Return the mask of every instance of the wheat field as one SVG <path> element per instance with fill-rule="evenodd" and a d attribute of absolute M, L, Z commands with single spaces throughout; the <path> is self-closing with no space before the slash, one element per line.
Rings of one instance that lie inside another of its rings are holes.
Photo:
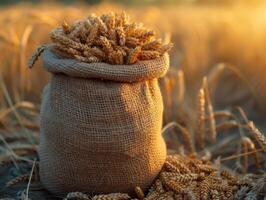
<path fill-rule="evenodd" d="M 263 185 L 256 199 L 263 199 L 266 193 L 266 180 L 265 137 L 263 133 L 266 129 L 265 121 L 266 113 L 266 90 L 264 89 L 266 73 L 265 45 L 266 39 L 266 5 L 256 6 L 210 6 L 206 5 L 196 6 L 183 5 L 179 6 L 125 6 L 110 4 L 103 4 L 92 6 L 77 4 L 69 6 L 56 4 L 43 4 L 38 5 L 20 4 L 0 8 L 0 140 L 0 167 L 1 177 L 10 167 L 10 161 L 14 169 L 22 167 L 22 172 L 14 172 L 0 180 L 0 197 L 14 197 L 14 191 L 23 199 L 54 199 L 42 193 L 35 194 L 33 191 L 38 189 L 39 185 L 28 186 L 29 180 L 36 178 L 37 174 L 33 172 L 39 136 L 39 113 L 42 90 L 50 76 L 43 69 L 39 58 L 33 69 L 29 70 L 27 66 L 28 59 L 39 45 L 50 43 L 48 34 L 51 30 L 64 22 L 72 22 L 78 19 L 83 18 L 93 13 L 100 14 L 111 10 L 117 12 L 126 11 L 135 20 L 155 30 L 160 37 L 166 42 L 173 42 L 174 46 L 170 53 L 170 69 L 166 77 L 160 79 L 160 84 L 164 101 L 163 133 L 167 144 L 169 154 L 177 153 L 184 155 L 197 153 L 198 157 L 203 160 L 207 159 L 233 174 L 246 177 L 250 174 L 254 175 L 251 180 L 259 180 L 252 185 L 254 189 L 258 184 Z M 255 190 L 243 189 L 232 199 L 248 199 L 248 192 Z M 81 194 L 70 194 L 68 199 L 89 199 Z M 137 198 L 144 199 L 143 192 L 137 189 Z M 7 182 L 10 186 L 22 184 L 19 187 L 4 187 Z M 167 199 L 168 193 L 163 199 Z"/>

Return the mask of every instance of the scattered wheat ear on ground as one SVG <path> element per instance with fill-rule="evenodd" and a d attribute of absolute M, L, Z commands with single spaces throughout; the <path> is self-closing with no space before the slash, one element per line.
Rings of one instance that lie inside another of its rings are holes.
<path fill-rule="evenodd" d="M 236 176 L 225 170 L 220 170 L 213 165 L 210 161 L 201 160 L 194 157 L 175 155 L 168 156 L 165 164 L 158 178 L 155 180 L 153 184 L 145 194 L 141 188 L 137 186 L 135 189 L 136 196 L 138 200 L 142 200 L 188 199 L 192 198 L 197 199 L 234 199 L 237 197 L 244 195 L 246 199 L 250 196 L 257 197 L 258 191 L 262 191 L 263 187 L 266 183 L 262 182 L 266 178 L 264 177 L 255 182 L 245 177 Z M 92 197 L 93 200 L 121 200 L 134 199 L 125 194 L 115 193 L 117 194 L 99 195 Z M 66 199 L 70 199 L 75 197 L 86 200 L 88 196 L 81 193 L 69 193 Z M 172 167 L 168 167 L 170 163 Z"/>

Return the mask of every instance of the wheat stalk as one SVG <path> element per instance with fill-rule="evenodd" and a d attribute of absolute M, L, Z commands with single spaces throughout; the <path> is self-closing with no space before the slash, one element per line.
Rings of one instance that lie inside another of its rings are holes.
<path fill-rule="evenodd" d="M 30 174 L 29 179 L 26 190 L 25 195 L 25 200 L 29 200 L 28 195 L 29 197 L 29 191 L 30 185 L 32 178 L 35 166 L 36 162 L 36 160 L 34 160 Z"/>

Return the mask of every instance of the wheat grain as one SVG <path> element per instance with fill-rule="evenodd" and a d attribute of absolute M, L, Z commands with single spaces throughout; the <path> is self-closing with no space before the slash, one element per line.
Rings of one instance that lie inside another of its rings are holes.
<path fill-rule="evenodd" d="M 85 194 L 80 192 L 70 192 L 72 193 L 68 193 L 66 198 L 63 200 L 88 200 L 91 198 L 87 197 L 89 196 Z"/>
<path fill-rule="evenodd" d="M 136 22 L 132 22 L 134 23 L 131 23 L 125 26 L 124 29 L 127 37 L 128 36 L 136 36 L 136 34 L 135 34 L 138 29 L 140 25 L 141 24 L 137 24 Z"/>
<path fill-rule="evenodd" d="M 115 16 L 113 12 L 110 12 L 112 13 L 107 13 L 109 14 L 105 15 L 105 19 L 102 20 L 105 22 L 105 23 L 109 31 L 113 30 L 115 27 Z"/>
<path fill-rule="evenodd" d="M 65 34 L 69 34 L 71 32 L 70 27 L 66 21 L 65 20 L 62 24 L 62 27 Z"/>
<path fill-rule="evenodd" d="M 101 36 L 107 36 L 108 32 L 107 26 L 106 25 L 102 20 L 100 17 L 96 17 L 95 20 L 96 25 L 97 23 L 98 29 L 98 30 Z"/>
<path fill-rule="evenodd" d="M 163 178 L 162 179 L 166 180 L 170 180 L 171 181 L 184 183 L 191 182 L 197 179 L 198 178 L 198 174 L 188 173 L 190 174 L 183 174 L 172 172 L 163 172 L 159 175 Z"/>
<path fill-rule="evenodd" d="M 222 170 L 220 174 L 223 178 L 225 178 L 229 180 L 237 181 L 237 178 L 232 175 L 229 171 L 223 170 Z"/>
<path fill-rule="evenodd" d="M 77 55 L 74 55 L 74 56 L 78 61 L 82 62 L 91 63 L 96 63 L 101 61 L 96 57 L 94 56 L 89 57 L 85 57 Z"/>
<path fill-rule="evenodd" d="M 97 47 L 94 47 L 89 50 L 84 52 L 83 54 L 87 57 L 95 56 L 96 57 L 100 60 L 106 59 L 105 58 L 105 52 L 101 50 L 101 49 Z M 79 54 L 74 54 L 77 55 Z"/>
<path fill-rule="evenodd" d="M 113 50 L 112 46 L 110 42 L 106 37 L 102 36 L 99 38 L 99 41 L 103 49 L 103 51 L 104 51 L 106 55 L 110 55 L 113 51 Z"/>
<path fill-rule="evenodd" d="M 154 184 L 155 190 L 158 194 L 161 194 L 165 192 L 165 190 L 162 183 L 160 179 L 157 179 Z"/>
<path fill-rule="evenodd" d="M 157 200 L 174 200 L 173 195 L 175 194 L 171 191 L 167 191 L 169 192 L 166 192 L 158 196 Z"/>
<path fill-rule="evenodd" d="M 118 51 L 114 51 L 108 56 L 110 57 L 108 57 L 111 64 L 115 64 L 119 65 L 123 64 L 124 60 L 123 53 L 121 51 L 117 50 Z"/>
<path fill-rule="evenodd" d="M 208 199 L 208 198 L 210 191 L 209 179 L 205 179 L 201 184 L 201 186 L 200 195 L 201 199 Z"/>
<path fill-rule="evenodd" d="M 89 30 L 91 29 L 93 25 L 92 24 L 89 20 L 84 20 L 84 27 Z"/>
<path fill-rule="evenodd" d="M 189 200 L 196 200 L 200 198 L 197 198 L 197 196 L 192 190 L 188 189 L 186 190 L 185 191 L 185 197 Z"/>
<path fill-rule="evenodd" d="M 166 52 L 170 50 L 172 47 L 173 49 L 173 44 L 171 43 L 167 44 L 166 44 L 157 49 L 158 52 L 162 55 Z"/>
<path fill-rule="evenodd" d="M 143 43 L 151 42 L 150 41 L 150 40 L 155 34 L 153 30 L 140 29 L 140 30 L 135 33 L 137 38 L 139 38 L 139 40 Z M 161 52 L 162 54 L 167 51 L 166 48 L 167 47 L 162 46 L 161 48 Z M 172 48 L 171 46 L 168 50 L 171 48 Z M 165 48 L 165 52 L 164 50 Z"/>
<path fill-rule="evenodd" d="M 82 44 L 86 44 L 87 40 L 88 32 L 86 26 L 85 28 L 85 23 L 83 22 L 80 28 L 79 35 L 78 34 L 79 40 Z"/>
<path fill-rule="evenodd" d="M 210 173 L 218 170 L 213 166 L 204 164 L 199 164 L 197 165 L 200 171 Z"/>
<path fill-rule="evenodd" d="M 51 32 L 50 35 L 51 39 L 56 43 L 59 43 L 65 46 L 67 46 L 77 50 L 86 51 L 84 50 L 89 50 L 89 47 L 83 44 L 76 42 L 65 36 L 59 34 L 55 32 Z"/>
<path fill-rule="evenodd" d="M 135 48 L 140 45 L 140 43 L 139 39 L 138 39 L 134 37 L 126 37 L 126 39 L 125 43 L 127 47 L 131 48 Z"/>
<path fill-rule="evenodd" d="M 142 48 L 144 50 L 155 50 L 159 49 L 162 43 L 161 39 L 157 39 L 155 40 L 154 40 L 143 45 Z"/>
<path fill-rule="evenodd" d="M 168 160 L 168 161 L 178 168 L 180 172 L 185 173 L 190 173 L 191 172 L 188 167 L 187 167 L 179 161 L 175 159 L 171 159 L 170 157 L 166 159 Z"/>
<path fill-rule="evenodd" d="M 216 190 L 211 190 L 210 192 L 210 196 L 212 200 L 220 200 L 220 196 L 218 191 Z"/>
<path fill-rule="evenodd" d="M 177 168 L 179 167 L 174 166 L 174 165 L 167 161 L 164 163 L 164 165 L 165 169 L 170 172 L 173 172 L 180 173 L 179 169 Z"/>
<path fill-rule="evenodd" d="M 60 51 L 63 53 L 68 54 L 66 55 L 73 56 L 77 55 L 81 56 L 83 54 L 79 53 L 81 52 L 77 50 L 70 47 L 68 48 L 60 44 L 56 44 L 52 47 L 54 47 L 53 49 Z"/>
<path fill-rule="evenodd" d="M 159 57 L 160 56 L 159 52 L 155 51 L 147 50 L 142 50 L 139 55 L 139 58 L 142 60 L 151 60 Z"/>
<path fill-rule="evenodd" d="M 175 192 L 175 193 L 182 194 L 184 193 L 184 186 L 183 188 L 180 184 L 170 180 L 165 179 L 162 177 L 160 177 L 160 179 L 166 188 L 170 188 L 168 189 Z"/>
<path fill-rule="evenodd" d="M 136 187 L 135 188 L 135 192 L 137 196 L 140 200 L 144 199 L 145 196 L 143 190 L 138 186 Z"/>
<path fill-rule="evenodd" d="M 140 54 L 141 50 L 141 49 L 140 47 L 136 47 L 136 48 L 130 50 L 130 52 L 127 59 L 127 63 L 129 64 L 133 64 L 137 62 L 139 54 Z"/>
<path fill-rule="evenodd" d="M 98 25 L 93 25 L 89 32 L 89 33 L 86 40 L 87 45 L 92 45 L 96 39 L 98 35 Z"/>
<path fill-rule="evenodd" d="M 124 46 L 126 43 L 126 38 L 124 30 L 122 27 L 117 27 L 116 30 L 117 37 L 118 41 L 118 43 L 120 46 Z"/>
<path fill-rule="evenodd" d="M 210 186 L 210 190 L 211 189 L 219 191 L 223 191 L 224 192 L 230 190 L 230 187 L 232 187 L 227 184 L 210 184 L 209 188 Z"/>
<path fill-rule="evenodd" d="M 127 200 L 131 198 L 127 195 L 129 194 L 117 193 L 110 193 L 112 194 L 104 195 L 97 195 L 92 198 L 92 200 Z"/>
<path fill-rule="evenodd" d="M 156 200 L 158 198 L 159 194 L 158 192 L 151 188 L 153 188 L 152 186 L 149 190 L 149 192 L 145 198 L 143 199 L 146 200 Z"/>
<path fill-rule="evenodd" d="M 174 199 L 177 200 L 183 200 L 184 199 L 182 194 L 179 194 L 175 193 L 174 195 Z"/>
<path fill-rule="evenodd" d="M 121 25 L 123 27 L 124 27 L 129 24 L 129 17 L 124 10 L 120 15 Z"/>
<path fill-rule="evenodd" d="M 80 43 L 80 37 L 79 39 L 80 31 L 80 30 L 82 26 L 81 21 L 79 21 L 75 23 L 71 26 L 71 29 L 70 33 L 66 34 L 68 35 L 63 34 L 61 35 L 66 36 L 70 39 L 78 43 Z M 57 30 L 58 33 L 60 34 L 62 31 L 61 30 Z"/>

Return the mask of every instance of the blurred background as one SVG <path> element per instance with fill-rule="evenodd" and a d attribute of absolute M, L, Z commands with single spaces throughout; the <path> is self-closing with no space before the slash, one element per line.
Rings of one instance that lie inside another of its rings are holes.
<path fill-rule="evenodd" d="M 158 34 L 165 41 L 171 40 L 174 44 L 174 48 L 170 53 L 171 67 L 166 77 L 160 81 L 165 104 L 164 125 L 174 120 L 184 124 L 193 123 L 195 116 L 196 95 L 205 75 L 209 78 L 211 96 L 215 109 L 232 109 L 236 106 L 242 106 L 249 116 L 261 129 L 265 129 L 264 123 L 266 108 L 266 61 L 265 57 L 266 31 L 266 3 L 262 0 L 129 0 L 125 1 L 119 0 L 64 0 L 60 1 L 42 0 L 23 1 L 19 0 L 0 0 L 0 6 L 0 94 L 0 125 L 11 132 L 17 124 L 29 127 L 38 127 L 38 113 L 33 114 L 13 113 L 14 109 L 27 106 L 39 109 L 42 90 L 50 75 L 44 71 L 39 61 L 31 71 L 27 67 L 27 62 L 32 53 L 39 45 L 50 43 L 48 33 L 54 28 L 61 25 L 64 20 L 70 23 L 75 20 L 85 17 L 93 13 L 100 14 L 111 11 L 127 11 L 132 19 L 144 23 L 147 27 L 155 29 Z"/>
<path fill-rule="evenodd" d="M 34 4 L 43 3 L 52 3 L 63 3 L 67 4 L 76 3 L 83 3 L 92 4 L 105 3 L 103 2 L 126 4 L 126 5 L 131 4 L 139 4 L 137 5 L 144 4 L 177 4 L 184 3 L 203 4 L 201 3 L 210 4 L 254 4 L 261 3 L 264 1 L 262 0 L 21 0 L 1 0 L 1 4 L 7 4 L 5 5 L 12 4 L 21 2 L 36 3 Z"/>

